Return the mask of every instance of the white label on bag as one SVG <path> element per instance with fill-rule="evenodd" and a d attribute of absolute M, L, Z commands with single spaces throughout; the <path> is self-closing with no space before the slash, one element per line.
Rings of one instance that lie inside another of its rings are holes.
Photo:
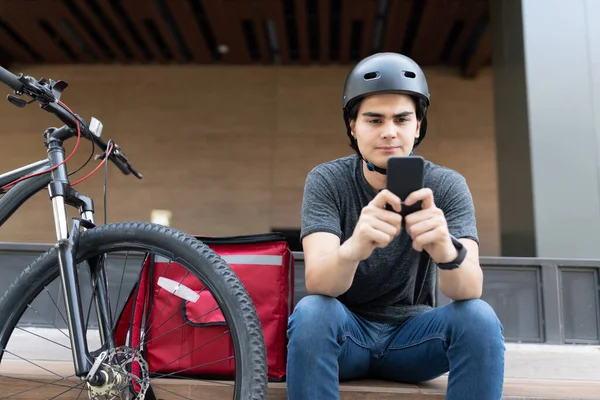
<path fill-rule="evenodd" d="M 194 303 L 200 298 L 199 294 L 194 291 L 186 286 L 182 284 L 167 278 L 159 277 L 157 284 L 162 288 L 175 295 L 187 301 Z"/>

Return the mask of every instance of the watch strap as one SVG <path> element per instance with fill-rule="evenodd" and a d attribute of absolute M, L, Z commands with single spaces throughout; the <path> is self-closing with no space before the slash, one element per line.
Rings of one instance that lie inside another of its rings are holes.
<path fill-rule="evenodd" d="M 452 261 L 445 263 L 436 263 L 440 269 L 450 270 L 458 268 L 462 263 L 466 257 L 467 253 L 467 250 L 461 242 L 457 239 L 451 235 L 451 239 L 452 243 L 457 250 L 458 254 L 456 258 Z"/>

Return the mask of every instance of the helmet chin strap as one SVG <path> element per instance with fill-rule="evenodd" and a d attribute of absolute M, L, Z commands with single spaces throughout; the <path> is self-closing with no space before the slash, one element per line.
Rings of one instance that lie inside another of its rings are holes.
<path fill-rule="evenodd" d="M 386 175 L 388 170 L 378 167 L 371 163 L 363 157 L 363 159 L 366 163 L 367 168 L 368 170 L 373 172 L 377 172 L 383 175 Z"/>
<path fill-rule="evenodd" d="M 387 169 L 385 169 L 378 167 L 371 163 L 365 158 L 361 156 L 361 157 L 366 163 L 367 168 L 368 170 L 373 172 L 377 172 L 383 175 L 386 175 L 387 173 Z M 413 154 L 412 150 L 411 153 L 408 155 L 410 156 L 414 155 Z"/>

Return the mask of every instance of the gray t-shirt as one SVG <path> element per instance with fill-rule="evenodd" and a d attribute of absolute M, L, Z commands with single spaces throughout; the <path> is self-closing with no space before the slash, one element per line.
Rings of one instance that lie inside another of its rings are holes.
<path fill-rule="evenodd" d="M 435 264 L 426 252 L 420 253 L 413 249 L 410 237 L 404 229 L 385 249 L 376 248 L 368 259 L 360 262 L 352 284 L 348 291 L 337 298 L 352 311 L 374 321 L 389 323 L 402 323 L 411 316 L 434 307 L 437 273 Z M 361 211 L 375 196 L 376 192 L 367 182 L 362 169 L 362 160 L 355 154 L 317 165 L 308 175 L 305 183 L 302 214 L 301 239 L 314 232 L 329 232 L 339 236 L 342 243 L 352 235 Z M 448 223 L 450 233 L 457 238 L 470 238 L 479 243 L 472 197 L 464 177 L 454 170 L 436 165 L 426 159 L 424 171 L 424 186 L 432 189 L 436 206 L 443 210 Z"/>

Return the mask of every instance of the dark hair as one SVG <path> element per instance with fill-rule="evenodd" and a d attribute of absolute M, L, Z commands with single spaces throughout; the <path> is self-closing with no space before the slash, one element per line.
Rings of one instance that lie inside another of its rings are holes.
<path fill-rule="evenodd" d="M 351 100 L 348 104 L 347 109 L 347 119 L 346 123 L 349 127 L 351 121 L 357 119 L 359 109 L 365 97 L 360 97 L 360 98 Z M 427 107 L 427 104 L 425 99 L 419 96 L 413 95 L 409 95 L 415 105 L 416 115 L 418 121 L 422 121 L 425 115 Z M 357 142 L 355 138 L 348 132 L 350 142 L 350 146 L 354 151 L 359 152 Z"/>

